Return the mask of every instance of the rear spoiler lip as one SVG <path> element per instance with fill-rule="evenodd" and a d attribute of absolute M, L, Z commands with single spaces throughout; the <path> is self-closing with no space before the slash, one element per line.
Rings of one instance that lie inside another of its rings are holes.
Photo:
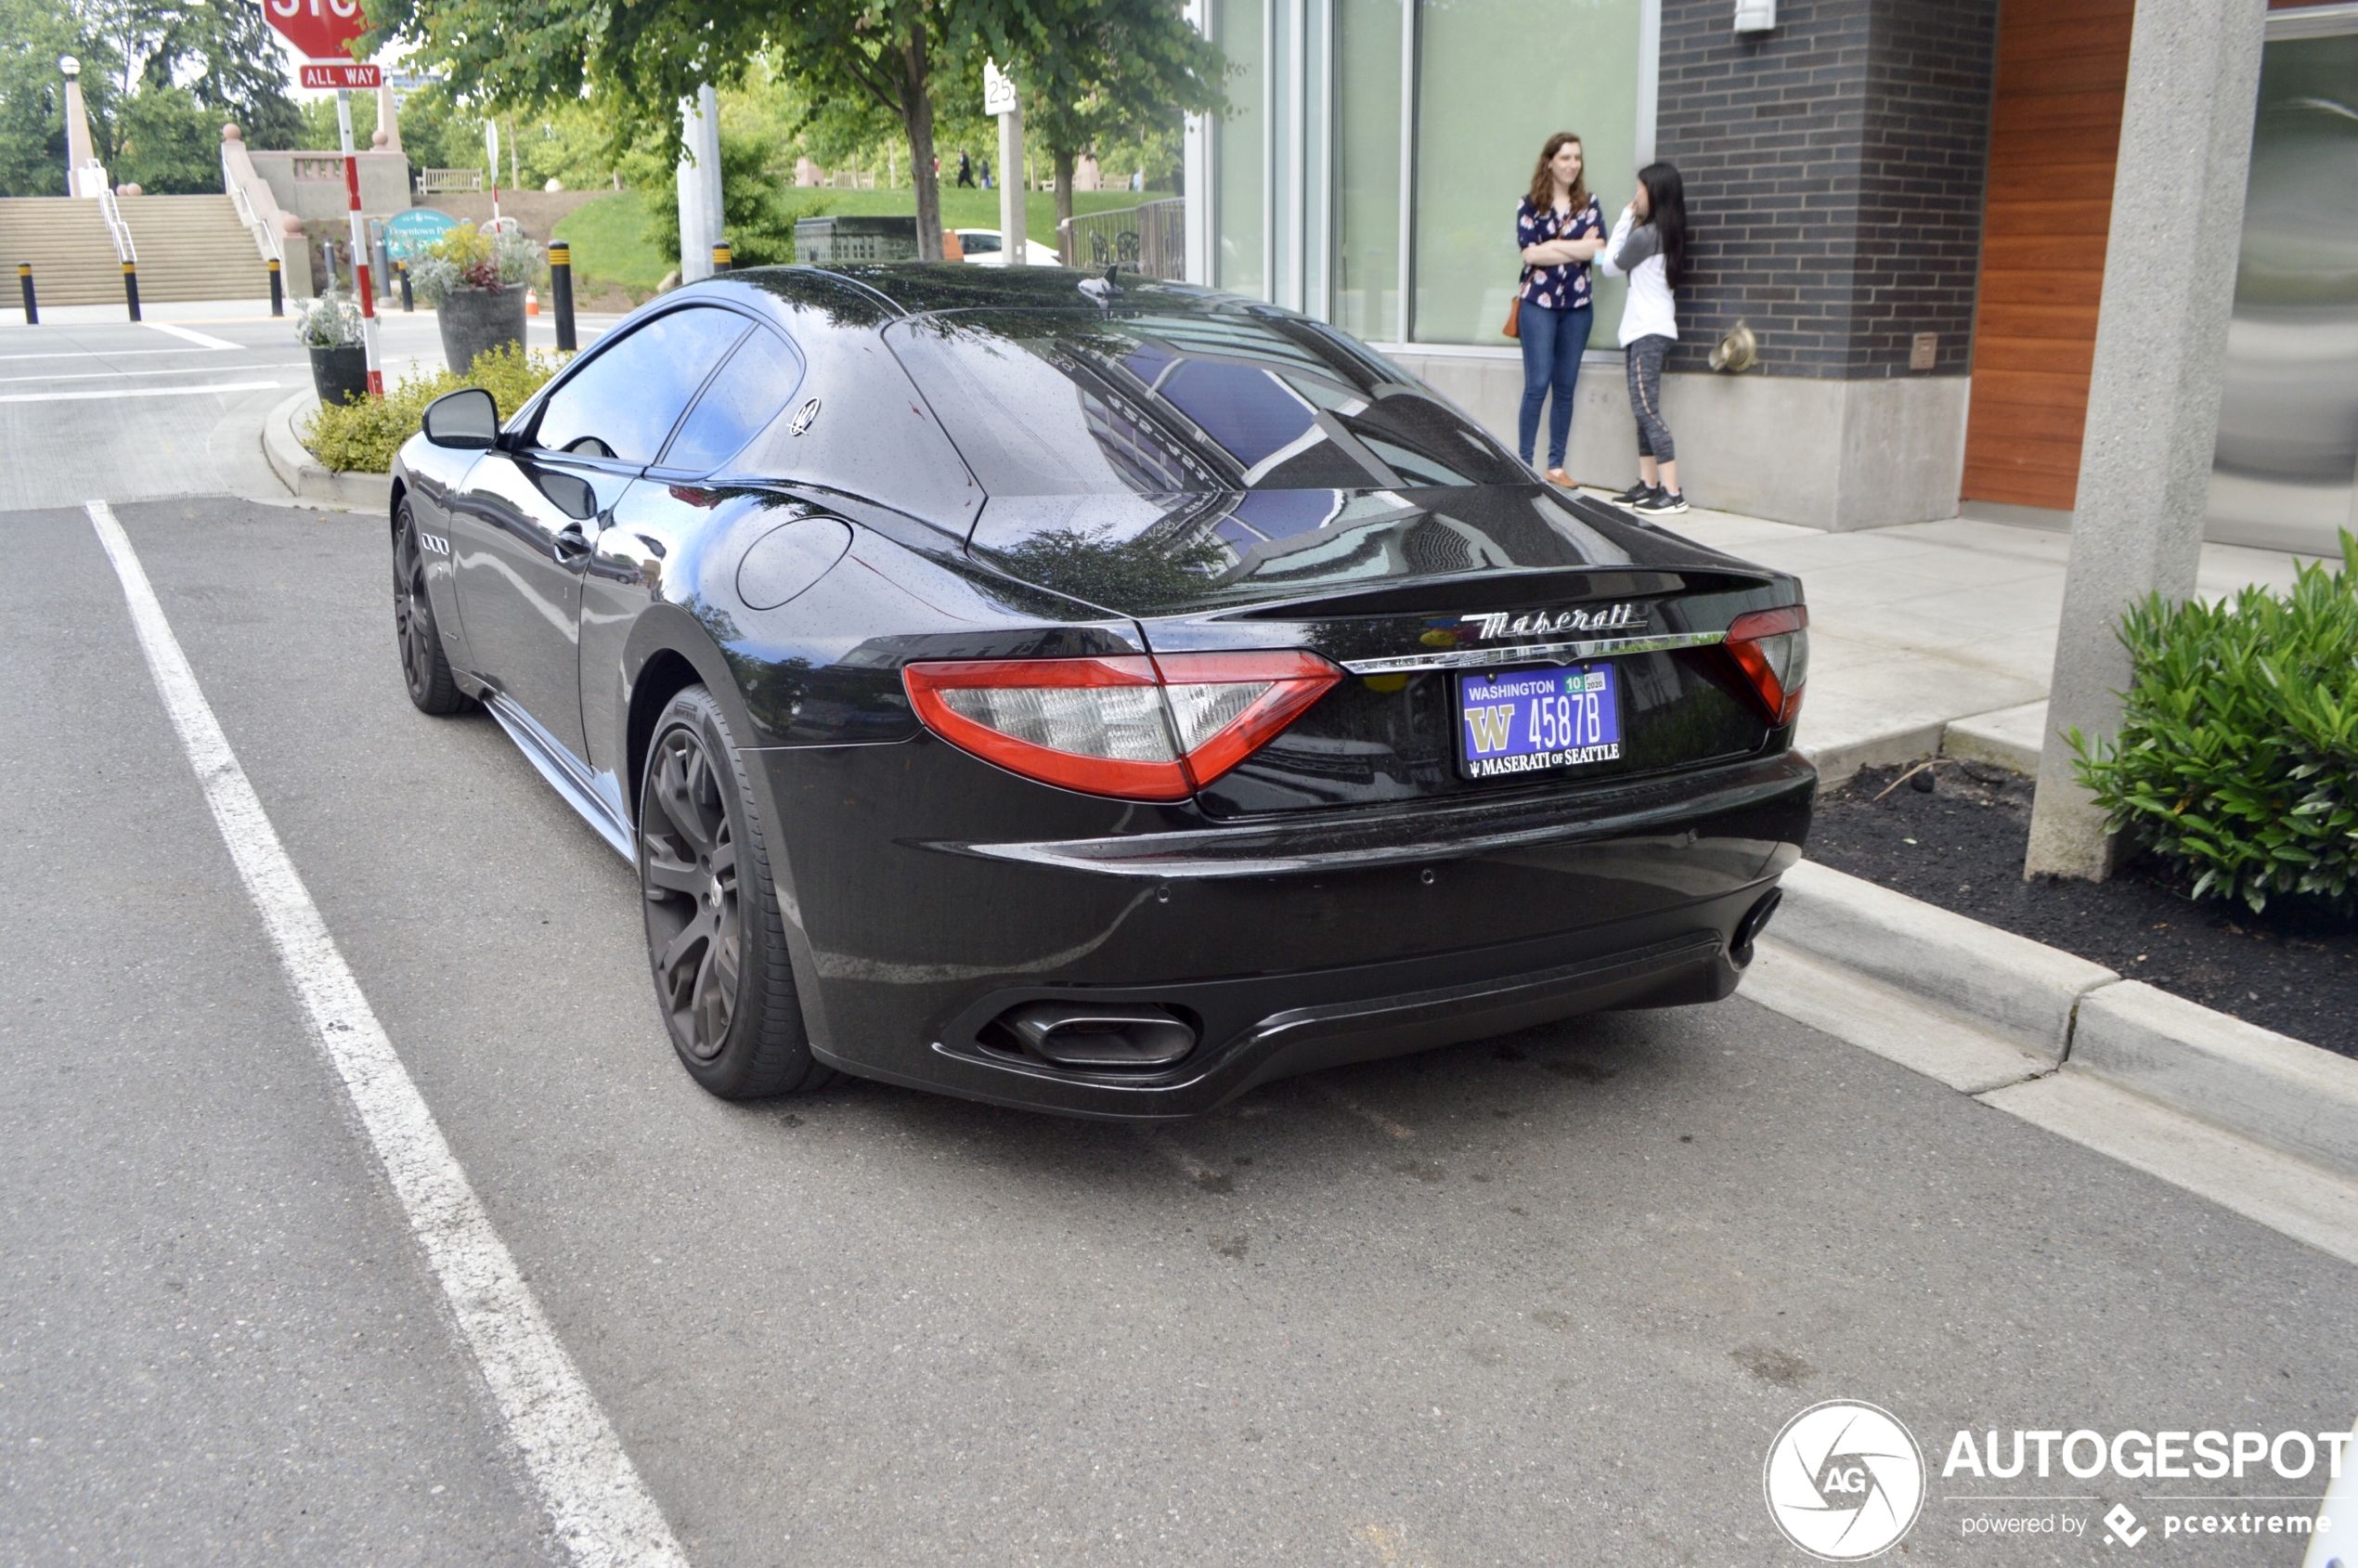
<path fill-rule="evenodd" d="M 1409 655 L 1341 661 L 1344 668 L 1359 676 L 1542 664 L 1566 664 L 1590 658 L 1674 651 L 1721 644 L 1727 639 L 1726 629 L 1720 629 L 1458 650 Z"/>

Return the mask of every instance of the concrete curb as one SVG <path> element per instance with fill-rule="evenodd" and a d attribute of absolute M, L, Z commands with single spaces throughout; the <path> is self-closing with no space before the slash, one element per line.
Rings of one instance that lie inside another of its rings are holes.
<path fill-rule="evenodd" d="M 1785 899 L 1771 928 L 1781 941 L 1982 1023 L 2054 1064 L 2068 1055 L 2074 1013 L 2083 996 L 2121 978 L 2107 968 L 1805 860 L 1793 867 L 1782 879 Z"/>
<path fill-rule="evenodd" d="M 295 421 L 319 404 L 314 391 L 296 393 L 272 408 L 264 422 L 262 439 L 265 458 L 277 476 L 296 498 L 359 511 L 384 513 L 390 510 L 391 476 L 333 472 L 319 464 L 296 435 Z"/>
<path fill-rule="evenodd" d="M 2238 1131 L 2278 1150 L 2358 1177 L 2358 1063 L 2137 982 L 2126 981 L 2090 995 L 2079 1010 L 2069 1056 L 2075 1067 L 2199 1120 Z"/>
<path fill-rule="evenodd" d="M 1759 1003 L 2008 1109 L 2013 1086 L 2061 1074 L 2077 1082 L 2093 1079 L 2166 1114 L 2286 1156 L 2337 1186 L 2358 1177 L 2358 1062 L 2176 997 L 2084 960 L 1804 860 L 1784 875 L 1785 898 L 1743 992 Z"/>

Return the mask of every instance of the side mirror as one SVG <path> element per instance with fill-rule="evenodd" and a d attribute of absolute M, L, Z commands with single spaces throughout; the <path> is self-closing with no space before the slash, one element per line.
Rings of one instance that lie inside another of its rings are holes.
<path fill-rule="evenodd" d="M 479 388 L 466 388 L 443 395 L 426 408 L 422 419 L 422 433 L 431 444 L 448 448 L 480 450 L 494 447 L 499 434 L 499 419 L 496 403 L 488 392 Z"/>

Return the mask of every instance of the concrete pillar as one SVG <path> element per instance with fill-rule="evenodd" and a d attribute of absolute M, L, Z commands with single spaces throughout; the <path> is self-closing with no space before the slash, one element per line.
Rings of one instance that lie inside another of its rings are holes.
<path fill-rule="evenodd" d="M 68 144 L 68 195 L 78 197 L 97 197 L 106 188 L 106 175 L 95 155 L 95 146 L 88 124 L 84 97 L 79 83 L 80 64 L 72 56 L 62 57 L 58 62 L 65 83 L 63 114 Z"/>
<path fill-rule="evenodd" d="M 680 226 L 680 274 L 683 284 L 712 277 L 711 249 L 723 236 L 717 94 L 711 85 L 705 85 L 694 98 L 683 101 L 683 138 L 687 148 L 676 173 Z"/>
<path fill-rule="evenodd" d="M 1010 111 L 999 115 L 999 153 L 998 173 L 1003 256 L 1006 266 L 1021 266 L 1027 262 L 1027 197 L 1025 177 L 1025 136 L 1020 96 Z"/>
<path fill-rule="evenodd" d="M 2131 666 L 2115 633 L 2122 612 L 2149 594 L 2182 602 L 2195 590 L 2217 430 L 2253 130 L 2265 10 L 2258 0 L 2137 0 L 2066 590 L 2025 872 L 2101 880 L 2111 874 L 2118 851 L 2104 817 L 2072 778 L 2073 753 L 2061 732 L 2076 728 L 2092 739 L 2116 734 Z"/>
<path fill-rule="evenodd" d="M 382 145 L 386 151 L 400 152 L 404 150 L 400 137 L 398 123 L 398 107 L 390 82 L 382 82 L 378 89 L 378 130 L 384 139 Z"/>

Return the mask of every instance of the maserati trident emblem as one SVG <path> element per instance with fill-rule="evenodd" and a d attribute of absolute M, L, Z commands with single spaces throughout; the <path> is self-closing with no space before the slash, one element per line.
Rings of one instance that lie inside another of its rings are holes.
<path fill-rule="evenodd" d="M 1477 641 L 1509 636 L 1522 637 L 1545 636 L 1566 631 L 1600 631 L 1642 628 L 1648 616 L 1644 607 L 1626 602 L 1593 610 L 1573 608 L 1554 613 L 1535 611 L 1517 616 L 1509 611 L 1461 616 L 1461 622 L 1475 627 L 1471 634 Z"/>
<path fill-rule="evenodd" d="M 815 396 L 806 401 L 797 411 L 790 421 L 789 428 L 791 435 L 798 437 L 809 430 L 821 410 L 821 400 Z"/>

